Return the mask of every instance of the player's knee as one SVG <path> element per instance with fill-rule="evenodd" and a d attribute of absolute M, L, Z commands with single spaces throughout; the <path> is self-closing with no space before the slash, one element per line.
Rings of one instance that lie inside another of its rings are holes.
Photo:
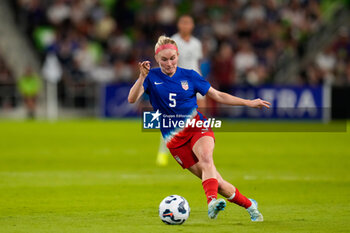
<path fill-rule="evenodd" d="M 200 159 L 198 163 L 198 164 L 202 171 L 213 170 L 215 167 L 213 162 L 209 159 Z"/>
<path fill-rule="evenodd" d="M 212 154 L 210 153 L 202 153 L 201 157 L 200 159 L 203 165 L 208 166 L 212 166 L 214 165 L 213 160 Z"/>

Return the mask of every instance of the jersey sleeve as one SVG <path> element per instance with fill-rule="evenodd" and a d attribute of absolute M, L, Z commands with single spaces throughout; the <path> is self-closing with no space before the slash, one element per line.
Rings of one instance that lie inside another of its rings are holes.
<path fill-rule="evenodd" d="M 210 87 L 211 86 L 209 82 L 204 79 L 201 75 L 196 72 L 197 71 L 192 70 L 192 78 L 194 82 L 194 89 L 195 91 L 200 93 L 203 97 L 207 93 Z"/>

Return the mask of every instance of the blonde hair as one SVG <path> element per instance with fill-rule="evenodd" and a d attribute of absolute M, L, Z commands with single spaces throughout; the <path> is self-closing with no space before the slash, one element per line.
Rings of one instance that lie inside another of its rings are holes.
<path fill-rule="evenodd" d="M 158 47 L 164 45 L 168 44 L 172 44 L 176 46 L 177 50 L 178 48 L 178 47 L 175 41 L 169 37 L 163 35 L 159 37 L 157 42 L 155 46 L 155 52 L 157 51 Z"/>

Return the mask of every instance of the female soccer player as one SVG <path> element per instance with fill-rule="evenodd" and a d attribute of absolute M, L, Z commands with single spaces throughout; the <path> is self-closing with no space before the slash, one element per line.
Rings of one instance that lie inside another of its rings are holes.
<path fill-rule="evenodd" d="M 197 92 L 204 96 L 207 95 L 214 100 L 220 103 L 231 105 L 249 106 L 255 108 L 269 107 L 270 103 L 261 99 L 249 100 L 239 98 L 219 91 L 215 89 L 196 72 L 178 67 L 178 48 L 174 40 L 168 37 L 160 36 L 155 47 L 155 58 L 160 68 L 150 69 L 150 62 L 146 61 L 139 63 L 140 74 L 138 79 L 129 92 L 128 101 L 134 104 L 141 96 L 145 92 L 149 95 L 151 104 L 156 112 L 163 114 L 163 119 L 174 115 L 177 122 L 191 120 L 206 122 L 206 118 L 197 110 L 196 95 Z M 208 210 L 208 216 L 212 219 L 216 218 L 219 212 L 225 208 L 226 204 L 225 199 L 217 199 L 217 192 L 229 200 L 228 201 L 246 208 L 250 216 L 252 221 L 263 221 L 263 216 L 258 210 L 257 201 L 247 198 L 239 192 L 237 188 L 223 179 L 216 169 L 213 159 L 214 141 L 214 134 L 211 128 L 197 127 L 199 128 L 189 127 L 183 128 L 172 125 L 172 127 L 161 125 L 160 129 L 169 150 L 178 163 L 185 169 L 187 169 L 202 180 L 202 184 L 207 198 Z"/>

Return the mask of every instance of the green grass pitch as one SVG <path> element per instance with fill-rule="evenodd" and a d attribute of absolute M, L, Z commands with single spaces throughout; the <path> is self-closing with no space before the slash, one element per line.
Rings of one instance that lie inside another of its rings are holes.
<path fill-rule="evenodd" d="M 141 132 L 140 122 L 131 120 L 113 121 L 62 121 L 57 123 L 0 121 L 0 232 L 35 233 L 89 232 L 104 233 L 127 232 L 138 233 L 153 232 L 270 232 L 350 232 L 350 132 L 336 133 L 216 133 L 216 145 L 214 156 L 217 168 L 224 178 L 236 185 L 244 195 L 254 198 L 259 202 L 259 209 L 263 213 L 265 221 L 261 223 L 252 223 L 244 209 L 229 203 L 225 211 L 220 214 L 217 220 L 208 220 L 205 197 L 200 180 L 181 168 L 171 157 L 168 167 L 160 168 L 155 166 L 155 160 L 160 134 Z M 164 197 L 172 194 L 182 195 L 188 200 L 191 207 L 191 216 L 182 226 L 169 226 L 162 223 L 158 216 L 158 205 Z"/>

